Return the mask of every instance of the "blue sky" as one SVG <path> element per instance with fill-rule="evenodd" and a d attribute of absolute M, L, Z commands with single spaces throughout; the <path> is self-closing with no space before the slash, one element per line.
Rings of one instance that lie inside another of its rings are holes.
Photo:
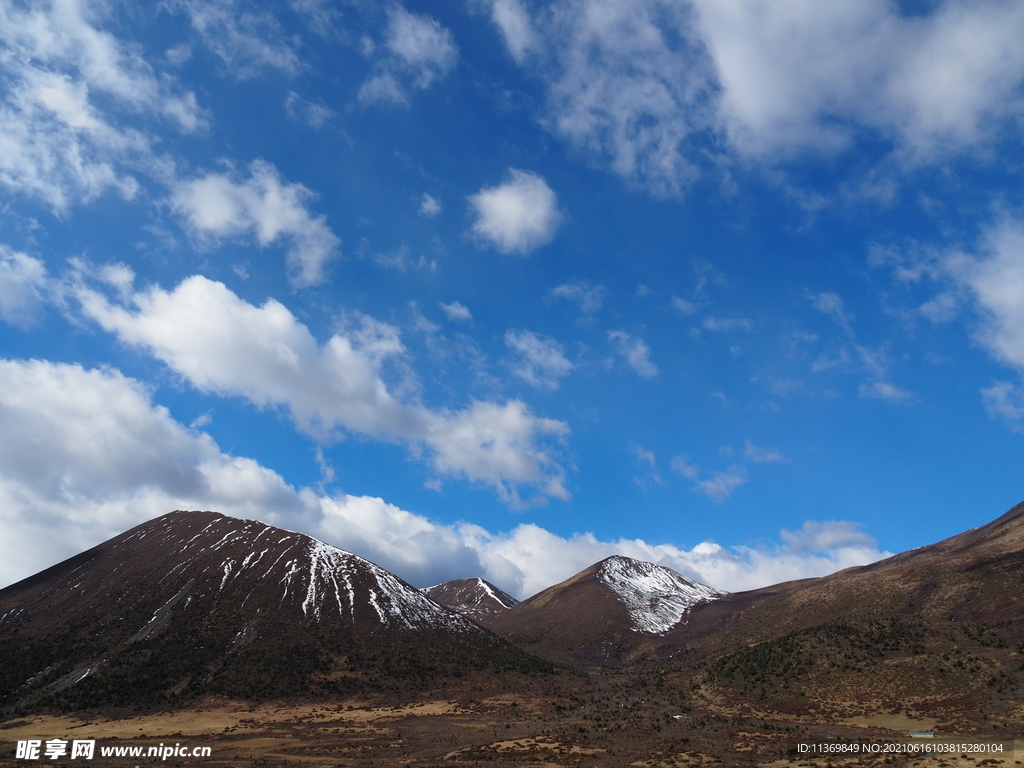
<path fill-rule="evenodd" d="M 174 1 L 143 7 L 97 0 L 0 3 L 0 583 L 9 584 L 142 521 L 177 508 L 213 509 L 301 530 L 376 561 L 418 586 L 479 574 L 522 598 L 615 552 L 655 561 L 728 591 L 824 573 L 932 542 L 989 521 L 1019 501 L 1024 420 L 1024 203 L 1020 136 L 1024 106 L 1024 8 L 1015 2 L 865 2 L 472 0 L 462 3 Z"/>

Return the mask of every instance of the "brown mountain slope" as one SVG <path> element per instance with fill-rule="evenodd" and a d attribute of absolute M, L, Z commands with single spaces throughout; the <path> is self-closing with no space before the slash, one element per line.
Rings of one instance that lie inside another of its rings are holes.
<path fill-rule="evenodd" d="M 1024 722 L 1024 712 L 1016 703 L 1024 691 L 1024 589 L 1024 503 L 986 526 L 867 566 L 847 569 L 823 578 L 797 581 L 733 595 L 692 609 L 688 622 L 665 635 L 675 654 L 691 664 L 677 666 L 683 677 L 695 673 L 709 695 L 763 709 L 828 712 L 834 715 L 913 711 L 928 716 L 936 725 L 977 729 L 992 718 Z"/>
<path fill-rule="evenodd" d="M 366 691 L 395 680 L 408 684 L 476 668 L 530 665 L 529 658 L 467 619 L 433 601 L 392 574 L 363 559 L 308 537 L 250 520 L 241 520 L 209 512 L 176 512 L 148 522 L 0 592 L 0 702 L 33 706 L 47 703 L 63 707 L 167 703 L 210 693 L 256 698 Z"/>

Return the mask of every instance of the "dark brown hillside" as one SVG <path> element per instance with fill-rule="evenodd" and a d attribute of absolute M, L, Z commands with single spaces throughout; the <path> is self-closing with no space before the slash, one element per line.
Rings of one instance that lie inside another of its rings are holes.
<path fill-rule="evenodd" d="M 209 692 L 251 699 L 297 695 L 327 695 L 426 685 L 428 681 L 474 669 L 528 668 L 533 662 L 524 654 L 370 562 L 304 535 L 210 512 L 175 512 L 144 524 L 0 592 L 0 695 L 5 706 L 56 706 L 143 705 L 181 701 Z"/>
<path fill-rule="evenodd" d="M 693 609 L 687 622 L 666 635 L 676 652 L 696 661 L 699 678 L 709 693 L 766 709 L 842 713 L 914 712 L 928 716 L 937 725 L 968 727 L 964 718 L 979 720 L 1004 717 L 1009 723 L 1020 716 L 1016 705 L 1024 688 L 1024 507 L 1019 505 L 988 525 L 867 566 L 852 568 L 822 578 L 791 582 L 733 595 Z"/>

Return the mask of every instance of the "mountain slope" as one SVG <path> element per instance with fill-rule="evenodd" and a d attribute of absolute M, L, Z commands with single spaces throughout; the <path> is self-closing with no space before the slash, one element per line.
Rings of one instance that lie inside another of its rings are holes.
<path fill-rule="evenodd" d="M 308 537 L 254 521 L 231 518 L 209 512 L 176 512 L 148 522 L 0 592 L 0 640 L 5 650 L 0 666 L 0 695 L 7 701 L 51 701 L 62 706 L 133 703 L 187 697 L 209 692 L 249 697 L 273 697 L 301 693 L 333 693 L 374 688 L 385 678 L 414 682 L 479 667 L 529 665 L 529 659 L 466 618 L 439 605 L 392 574 L 363 559 Z"/>
<path fill-rule="evenodd" d="M 614 663 L 626 660 L 631 653 L 657 642 L 659 637 L 681 621 L 696 604 L 721 598 L 723 593 L 684 577 L 668 568 L 626 557 L 614 556 L 593 565 L 561 583 L 553 586 L 506 611 L 483 619 L 483 625 L 527 649 L 548 658 Z"/>
<path fill-rule="evenodd" d="M 1024 670 L 1018 656 L 1024 646 L 1024 503 L 987 525 L 867 566 L 846 569 L 826 577 L 790 582 L 732 595 L 694 608 L 686 622 L 665 635 L 668 647 L 688 650 L 705 688 L 723 700 L 755 702 L 762 710 L 812 711 L 840 716 L 866 711 L 864 701 L 894 711 L 914 710 L 949 728 L 977 729 L 977 719 L 1020 717 L 1016 703 L 1024 692 Z"/>
<path fill-rule="evenodd" d="M 484 579 L 474 578 L 452 580 L 422 590 L 423 593 L 438 603 L 465 616 L 478 621 L 488 616 L 499 613 L 515 606 L 520 602 Z"/>

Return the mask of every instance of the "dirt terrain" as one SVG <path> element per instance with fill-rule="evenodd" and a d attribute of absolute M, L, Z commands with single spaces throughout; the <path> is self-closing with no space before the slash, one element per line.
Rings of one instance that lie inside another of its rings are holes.
<path fill-rule="evenodd" d="M 961 733 L 939 730 L 938 739 L 911 741 L 907 731 L 931 729 L 935 724 L 926 718 L 858 704 L 855 715 L 844 717 L 757 711 L 751 704 L 734 705 L 703 689 L 684 690 L 658 676 L 657 671 L 595 669 L 511 679 L 496 676 L 464 679 L 442 695 L 425 694 L 417 700 L 359 699 L 311 702 L 279 702 L 254 705 L 210 696 L 185 710 L 131 714 L 107 712 L 27 716 L 0 723 L 0 765 L 79 765 L 83 760 L 15 760 L 16 741 L 33 738 L 97 739 L 96 766 L 130 766 L 159 763 L 169 766 L 212 765 L 246 768 L 286 766 L 391 766 L 471 768 L 478 766 L 592 766 L 596 768 L 702 766 L 798 766 L 804 768 L 849 765 L 992 766 L 1021 764 L 1024 731 L 1024 712 L 1015 709 L 1004 721 Z M 846 743 L 871 744 L 935 744 L 947 737 L 970 743 L 1000 743 L 1004 751 L 916 756 L 889 753 L 813 755 L 799 752 L 800 744 Z M 100 757 L 99 746 L 150 746 L 178 744 L 211 748 L 211 757 L 205 759 Z"/>

